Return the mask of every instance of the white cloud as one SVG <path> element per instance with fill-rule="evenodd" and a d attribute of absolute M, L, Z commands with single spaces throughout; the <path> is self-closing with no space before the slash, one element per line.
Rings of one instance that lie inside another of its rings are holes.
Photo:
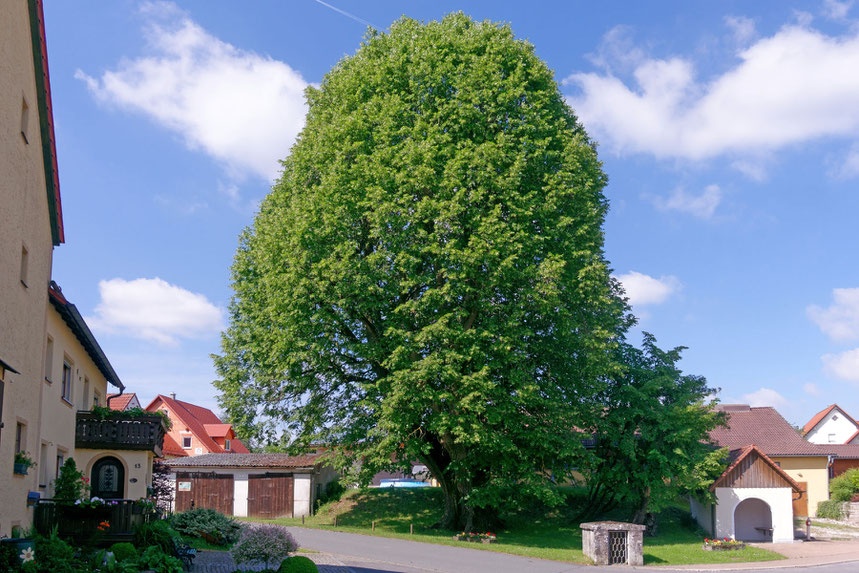
<path fill-rule="evenodd" d="M 827 354 L 822 356 L 824 368 L 829 374 L 837 378 L 852 381 L 859 381 L 859 348 L 836 354 Z"/>
<path fill-rule="evenodd" d="M 78 70 L 74 76 L 84 82 L 100 102 L 141 113 L 181 136 L 189 148 L 202 150 L 214 158 L 223 162 L 232 176 L 239 177 L 252 173 L 269 180 L 276 176 L 280 167 L 278 160 L 285 157 L 303 125 L 306 111 L 303 93 L 308 84 L 299 73 L 286 64 L 263 55 L 237 48 L 209 34 L 172 3 L 145 3 L 143 11 L 147 44 L 146 55 L 121 61 L 116 69 L 103 72 L 99 79 Z"/>
<path fill-rule="evenodd" d="M 851 179 L 859 176 L 859 144 L 854 144 L 848 151 L 840 165 L 829 174 L 840 179 Z"/>
<path fill-rule="evenodd" d="M 729 16 L 725 18 L 725 23 L 732 32 L 734 41 L 740 45 L 745 45 L 754 38 L 756 33 L 754 20 L 741 16 Z"/>
<path fill-rule="evenodd" d="M 827 309 L 814 305 L 809 306 L 806 310 L 807 316 L 828 336 L 833 340 L 839 342 L 847 342 L 859 339 L 859 288 L 837 288 L 832 290 L 834 302 Z"/>
<path fill-rule="evenodd" d="M 700 218 L 707 219 L 712 217 L 722 198 L 722 191 L 718 185 L 712 184 L 706 187 L 700 194 L 696 195 L 691 193 L 687 193 L 683 188 L 677 188 L 669 197 L 653 197 L 651 198 L 655 206 L 662 210 L 674 210 L 690 214 Z"/>
<path fill-rule="evenodd" d="M 748 403 L 751 407 L 758 407 L 769 406 L 778 409 L 789 405 L 788 400 L 776 391 L 769 388 L 760 388 L 757 391 L 743 395 L 742 399 L 744 403 Z"/>
<path fill-rule="evenodd" d="M 812 396 L 816 397 L 821 395 L 821 392 L 817 385 L 813 383 L 806 383 L 803 387 L 803 391 Z"/>
<path fill-rule="evenodd" d="M 842 1 L 832 0 L 824 0 L 823 12 L 826 17 L 832 20 L 839 21 L 845 20 L 853 4 L 853 0 Z"/>
<path fill-rule="evenodd" d="M 167 344 L 177 344 L 179 338 L 197 338 L 210 337 L 223 329 L 222 311 L 208 300 L 204 295 L 192 292 L 158 278 L 151 279 L 141 278 L 128 281 L 120 278 L 100 281 L 99 288 L 101 299 L 95 310 L 95 316 L 86 320 L 94 329 Z"/>
<path fill-rule="evenodd" d="M 665 302 L 669 296 L 678 291 L 682 286 L 679 280 L 673 276 L 663 276 L 658 279 L 635 271 L 631 271 L 625 274 L 615 277 L 622 283 L 630 304 L 634 306 L 641 305 L 659 304 Z"/>
<path fill-rule="evenodd" d="M 739 63 L 721 75 L 707 80 L 697 79 L 695 65 L 686 58 L 646 59 L 637 64 L 633 73 L 634 85 L 628 85 L 609 69 L 599 73 L 575 73 L 565 83 L 579 86 L 580 94 L 569 97 L 569 101 L 590 131 L 605 145 L 619 153 L 646 153 L 662 158 L 704 159 L 724 155 L 745 156 L 769 153 L 792 144 L 828 137 L 859 137 L 859 74 L 853 73 L 859 66 L 859 34 L 840 37 L 830 36 L 801 25 L 787 25 L 770 37 L 761 38 L 738 53 Z"/>

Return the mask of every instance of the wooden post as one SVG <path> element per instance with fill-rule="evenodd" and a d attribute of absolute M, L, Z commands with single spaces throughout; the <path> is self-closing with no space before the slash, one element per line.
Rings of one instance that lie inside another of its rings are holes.
<path fill-rule="evenodd" d="M 305 523 L 305 517 L 306 516 L 302 515 L 302 525 L 306 524 Z"/>
<path fill-rule="evenodd" d="M 337 527 L 337 517 L 335 514 L 334 519 L 334 527 Z"/>
<path fill-rule="evenodd" d="M 410 522 L 410 535 L 414 534 L 413 533 L 413 524 L 414 523 Z"/>
<path fill-rule="evenodd" d="M 373 520 L 372 523 L 372 531 L 375 531 L 375 520 Z"/>

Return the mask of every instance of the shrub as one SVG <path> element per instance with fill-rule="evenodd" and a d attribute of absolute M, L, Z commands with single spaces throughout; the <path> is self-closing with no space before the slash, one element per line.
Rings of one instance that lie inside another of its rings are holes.
<path fill-rule="evenodd" d="M 138 552 L 132 543 L 125 542 L 113 544 L 110 548 L 110 550 L 114 555 L 117 561 L 121 562 L 133 560 L 138 557 Z"/>
<path fill-rule="evenodd" d="M 35 556 L 36 570 L 40 572 L 51 573 L 71 573 L 77 569 L 75 561 L 75 549 L 58 536 L 55 528 L 48 537 L 36 536 L 35 541 Z"/>
<path fill-rule="evenodd" d="M 285 527 L 273 524 L 245 525 L 237 544 L 231 551 L 231 555 L 237 564 L 248 562 L 263 562 L 267 567 L 271 561 L 278 562 L 289 556 L 289 552 L 294 552 L 298 547 L 297 543 Z"/>
<path fill-rule="evenodd" d="M 135 530 L 134 546 L 140 549 L 145 549 L 151 547 L 156 547 L 165 552 L 172 553 L 174 546 L 174 539 L 177 535 L 167 522 L 163 520 L 160 520 L 138 525 Z"/>
<path fill-rule="evenodd" d="M 183 569 L 182 562 L 177 558 L 167 554 L 158 547 L 153 546 L 146 549 L 138 560 L 138 565 L 144 570 L 153 570 L 159 573 L 183 573 Z"/>
<path fill-rule="evenodd" d="M 89 489 L 88 479 L 84 476 L 83 472 L 79 471 L 73 458 L 68 458 L 59 470 L 59 474 L 54 483 L 54 498 L 61 500 L 77 500 L 85 498 Z"/>
<path fill-rule="evenodd" d="M 817 517 L 839 520 L 844 519 L 843 503 L 835 500 L 828 500 L 826 501 L 822 501 L 818 504 L 817 513 Z"/>
<path fill-rule="evenodd" d="M 281 564 L 278 573 L 318 573 L 318 569 L 315 563 L 305 556 L 294 556 L 284 560 Z"/>
<path fill-rule="evenodd" d="M 214 539 L 216 544 L 223 545 L 229 545 L 235 543 L 241 534 L 241 525 L 233 519 L 210 509 L 194 509 L 174 515 L 172 522 L 173 528 L 181 534 L 196 537 L 203 537 L 203 533 Z"/>
<path fill-rule="evenodd" d="M 853 495 L 859 492 L 859 468 L 854 468 L 849 470 L 830 481 L 830 486 L 831 500 L 840 501 L 850 501 Z"/>

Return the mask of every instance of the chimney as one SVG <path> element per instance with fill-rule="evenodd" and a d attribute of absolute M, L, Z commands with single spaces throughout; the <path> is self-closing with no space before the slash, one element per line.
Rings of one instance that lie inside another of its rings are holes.
<path fill-rule="evenodd" d="M 176 394 L 177 393 L 173 392 L 170 394 L 171 398 L 171 399 L 176 400 Z"/>

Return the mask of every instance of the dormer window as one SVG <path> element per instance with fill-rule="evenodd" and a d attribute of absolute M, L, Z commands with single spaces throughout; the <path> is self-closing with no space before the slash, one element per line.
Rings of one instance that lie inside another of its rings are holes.
<path fill-rule="evenodd" d="M 225 439 L 225 450 L 230 451 L 231 447 L 231 440 L 229 439 Z"/>

